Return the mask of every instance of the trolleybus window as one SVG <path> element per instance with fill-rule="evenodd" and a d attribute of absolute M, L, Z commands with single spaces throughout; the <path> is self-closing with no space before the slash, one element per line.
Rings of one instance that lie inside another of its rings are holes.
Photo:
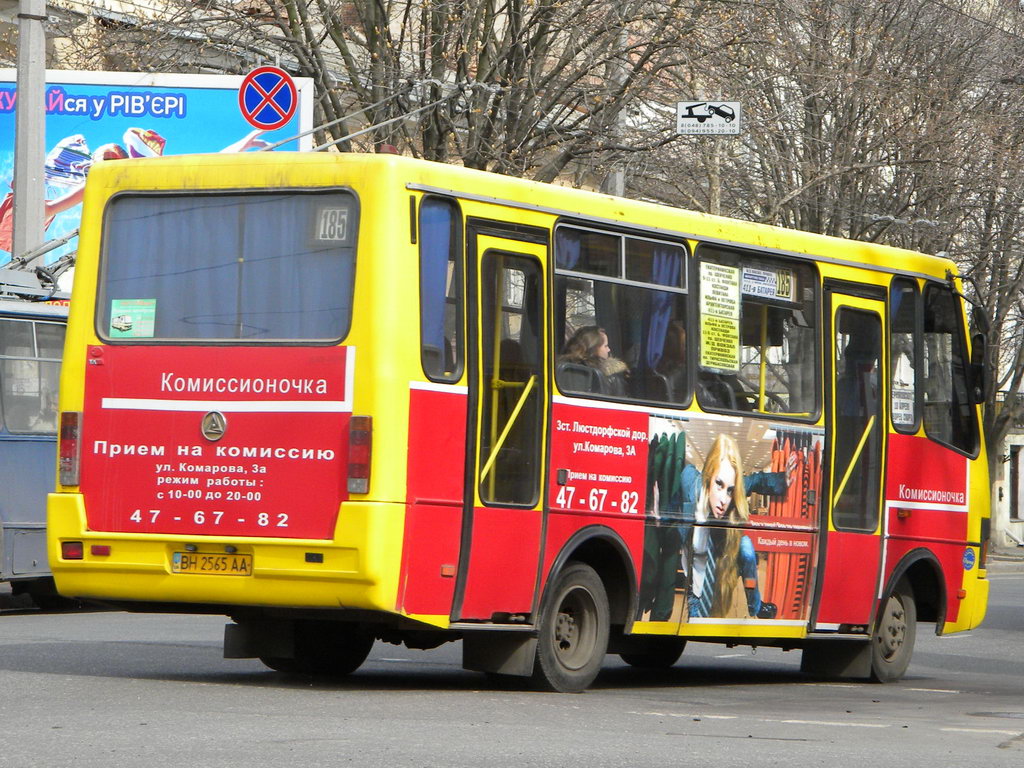
<path fill-rule="evenodd" d="M 817 301 L 817 279 L 811 267 L 801 263 L 701 246 L 698 251 L 699 265 L 699 335 L 698 398 L 703 408 L 766 413 L 812 419 L 818 412 Z"/>
<path fill-rule="evenodd" d="M 458 227 L 459 217 L 457 208 L 451 201 L 437 198 L 427 198 L 420 208 L 419 228 L 420 246 L 420 289 L 421 355 L 424 371 L 432 380 L 455 381 L 460 377 L 463 363 L 462 316 L 462 264 L 459 258 Z"/>
<path fill-rule="evenodd" d="M 54 434 L 56 430 L 58 381 L 65 328 L 64 324 L 37 322 L 27 320 L 5 319 L 0 321 L 0 406 L 0 422 L 10 433 L 31 434 Z"/>
<path fill-rule="evenodd" d="M 175 340 L 232 340 L 255 341 L 290 340 L 335 341 L 347 335 L 351 314 L 357 218 L 354 196 L 333 190 L 327 193 L 276 193 L 197 195 L 133 195 L 114 198 L 107 209 L 104 263 L 97 332 L 112 341 L 148 343 Z"/>
<path fill-rule="evenodd" d="M 561 226 L 556 232 L 556 256 L 558 271 L 555 282 L 556 336 L 562 346 L 555 371 L 558 384 L 562 391 L 679 404 L 688 402 L 690 389 L 686 359 L 686 251 L 680 244 Z"/>
<path fill-rule="evenodd" d="M 966 370 L 966 359 L 958 304 L 950 290 L 935 284 L 929 284 L 924 291 L 924 422 L 926 434 L 932 439 L 970 454 L 977 450 L 978 441 L 975 409 L 970 401 Z"/>

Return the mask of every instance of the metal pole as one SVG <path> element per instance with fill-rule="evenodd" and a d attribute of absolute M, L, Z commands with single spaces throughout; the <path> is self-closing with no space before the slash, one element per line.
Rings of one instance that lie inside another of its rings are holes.
<path fill-rule="evenodd" d="M 14 189 L 13 208 L 13 244 L 12 257 L 38 247 L 44 242 L 44 223 L 45 217 L 44 194 L 45 130 L 45 35 L 43 23 L 47 18 L 45 0 L 20 0 L 18 17 L 19 25 L 17 64 Z"/>
<path fill-rule="evenodd" d="M 617 59 L 613 56 L 606 65 L 605 72 L 606 79 L 612 86 L 612 98 L 625 102 L 625 94 L 622 90 L 627 78 L 627 66 L 621 59 Z M 601 184 L 601 191 L 616 196 L 625 196 L 626 183 L 625 160 L 620 157 L 614 164 Z M 626 116 L 620 104 L 609 133 L 617 143 L 625 131 L 626 123 Z M 628 47 L 628 32 L 624 24 L 618 32 L 616 49 L 623 57 Z"/>

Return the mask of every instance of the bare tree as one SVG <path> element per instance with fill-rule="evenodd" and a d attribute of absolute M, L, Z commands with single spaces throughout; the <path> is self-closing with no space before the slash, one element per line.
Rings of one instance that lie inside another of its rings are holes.
<path fill-rule="evenodd" d="M 969 295 L 981 305 L 991 327 L 989 368 L 996 373 L 986 394 L 990 450 L 1024 414 L 1024 400 L 1018 396 L 1024 369 L 1021 243 L 1024 196 L 1024 114 L 1018 105 L 1024 84 L 1019 13 L 1011 5 L 963 0 L 426 0 L 159 0 L 93 3 L 53 0 L 66 8 L 62 66 L 148 70 L 245 72 L 257 63 L 274 62 L 317 83 L 317 143 L 345 150 L 391 145 L 408 154 L 547 181 L 564 178 L 596 187 L 614 167 L 626 168 L 629 195 L 790 227 L 951 255 L 970 279 Z M 678 100 L 721 98 L 743 103 L 745 129 L 740 137 L 677 137 L 671 106 Z"/>
<path fill-rule="evenodd" d="M 665 89 L 667 71 L 679 62 L 687 35 L 718 22 L 710 12 L 726 0 L 340 0 L 149 0 L 119 5 L 136 10 L 131 20 L 69 1 L 66 43 L 68 65 L 87 67 L 243 72 L 259 61 L 275 61 L 296 74 L 313 78 L 317 86 L 318 144 L 336 143 L 341 150 L 389 145 L 420 157 L 549 181 L 571 172 L 598 183 L 610 165 L 635 155 L 650 155 L 675 140 L 673 121 L 659 98 L 673 98 Z M 640 114 L 655 115 L 655 120 L 634 120 Z"/>

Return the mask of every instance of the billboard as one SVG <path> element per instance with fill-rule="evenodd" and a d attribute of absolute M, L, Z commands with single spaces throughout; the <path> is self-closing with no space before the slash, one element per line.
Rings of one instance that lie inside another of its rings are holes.
<path fill-rule="evenodd" d="M 313 81 L 309 78 L 293 78 L 297 106 L 286 121 L 275 121 L 273 130 L 256 129 L 240 108 L 239 90 L 245 80 L 242 76 L 213 75 L 153 74 L 46 70 L 46 158 L 45 164 L 46 240 L 58 239 L 79 227 L 82 185 L 92 164 L 102 160 L 170 154 L 252 151 L 287 139 L 295 139 L 277 148 L 283 150 L 311 150 L 312 136 L 294 137 L 313 128 Z M 0 266 L 11 258 L 12 204 L 11 188 L 14 169 L 16 70 L 0 68 Z M 46 264 L 77 247 L 75 240 L 45 255 Z"/>

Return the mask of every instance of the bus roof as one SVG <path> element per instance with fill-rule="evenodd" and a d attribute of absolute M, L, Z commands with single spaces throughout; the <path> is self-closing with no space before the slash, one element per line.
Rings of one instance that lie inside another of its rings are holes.
<path fill-rule="evenodd" d="M 356 166 L 360 177 L 382 179 L 385 174 L 408 190 L 447 194 L 457 198 L 505 206 L 547 212 L 557 216 L 728 245 L 753 246 L 777 252 L 820 260 L 942 279 L 959 272 L 951 259 L 874 243 L 829 236 L 694 211 L 435 162 L 389 154 L 268 152 L 264 153 L 181 155 L 100 163 L 91 170 L 87 183 L 87 194 L 111 194 L 128 189 L 171 192 L 176 189 L 206 189 L 309 188 L 330 185 L 336 168 Z M 197 177 L 196 170 L 216 168 L 219 172 Z"/>

